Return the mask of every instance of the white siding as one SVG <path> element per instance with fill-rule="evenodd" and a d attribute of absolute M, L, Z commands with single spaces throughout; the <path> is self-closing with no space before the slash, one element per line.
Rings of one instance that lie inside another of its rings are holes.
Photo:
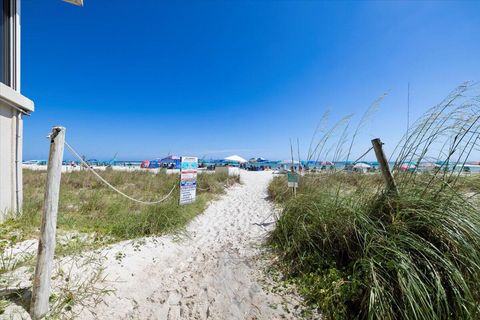
<path fill-rule="evenodd" d="M 0 219 L 1 221 L 7 212 L 15 210 L 16 197 L 15 196 L 16 191 L 15 188 L 16 183 L 15 178 L 15 155 L 16 115 L 17 111 L 9 106 L 0 104 Z"/>

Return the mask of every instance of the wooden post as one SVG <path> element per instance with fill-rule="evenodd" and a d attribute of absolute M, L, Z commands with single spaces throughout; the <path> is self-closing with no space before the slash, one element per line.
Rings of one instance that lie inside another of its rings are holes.
<path fill-rule="evenodd" d="M 384 178 L 387 188 L 387 192 L 394 194 L 398 194 L 398 190 L 393 176 L 390 170 L 389 165 L 382 146 L 383 144 L 379 138 L 371 140 L 375 154 Z"/>
<path fill-rule="evenodd" d="M 63 155 L 64 151 L 65 133 L 65 128 L 61 127 L 53 127 L 50 137 L 50 148 L 47 172 L 47 177 L 45 194 L 38 248 L 37 262 L 35 272 L 35 276 L 32 291 L 32 296 L 30 312 L 33 319 L 39 319 L 46 315 L 48 311 L 48 307 L 50 292 L 51 275 L 52 271 L 54 253 L 58 206 Z"/>

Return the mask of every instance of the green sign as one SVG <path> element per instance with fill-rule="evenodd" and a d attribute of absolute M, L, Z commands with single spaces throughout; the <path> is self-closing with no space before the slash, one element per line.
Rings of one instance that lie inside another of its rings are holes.
<path fill-rule="evenodd" d="M 299 175 L 297 173 L 293 172 L 288 172 L 287 175 L 288 187 L 297 188 L 298 186 Z"/>

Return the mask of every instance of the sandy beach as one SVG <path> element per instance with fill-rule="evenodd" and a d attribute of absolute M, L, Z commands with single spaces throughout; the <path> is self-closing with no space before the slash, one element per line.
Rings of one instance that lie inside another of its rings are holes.
<path fill-rule="evenodd" d="M 272 225 L 258 225 L 264 223 L 273 222 L 274 209 L 271 203 L 266 200 L 266 187 L 272 176 L 271 172 L 242 172 L 241 178 L 242 184 L 230 188 L 225 195 L 210 204 L 207 210 L 188 225 L 184 233 L 177 235 L 123 242 L 110 247 L 106 255 L 105 285 L 115 290 L 104 301 L 92 310 L 84 310 L 79 318 L 86 319 L 266 319 L 293 319 L 300 302 L 299 298 L 290 294 L 277 295 L 266 289 L 267 277 L 265 272 L 266 258 L 262 254 L 262 245 Z"/>

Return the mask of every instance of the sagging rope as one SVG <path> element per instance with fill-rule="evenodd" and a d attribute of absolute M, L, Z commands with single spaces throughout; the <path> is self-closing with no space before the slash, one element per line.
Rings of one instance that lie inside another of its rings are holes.
<path fill-rule="evenodd" d="M 136 199 L 130 196 L 119 190 L 112 185 L 101 176 L 83 160 L 83 159 L 65 140 L 65 145 L 70 152 L 77 158 L 79 159 L 79 161 L 99 179 L 109 187 L 121 195 L 130 200 L 139 203 L 146 205 L 151 205 L 158 204 L 162 202 L 163 202 L 169 198 L 176 187 L 177 185 L 175 184 L 168 194 L 160 200 L 151 202 L 142 200 Z"/>
<path fill-rule="evenodd" d="M 370 148 L 364 153 L 353 162 L 354 163 L 356 163 L 357 162 L 370 152 L 373 148 L 373 146 Z"/>

